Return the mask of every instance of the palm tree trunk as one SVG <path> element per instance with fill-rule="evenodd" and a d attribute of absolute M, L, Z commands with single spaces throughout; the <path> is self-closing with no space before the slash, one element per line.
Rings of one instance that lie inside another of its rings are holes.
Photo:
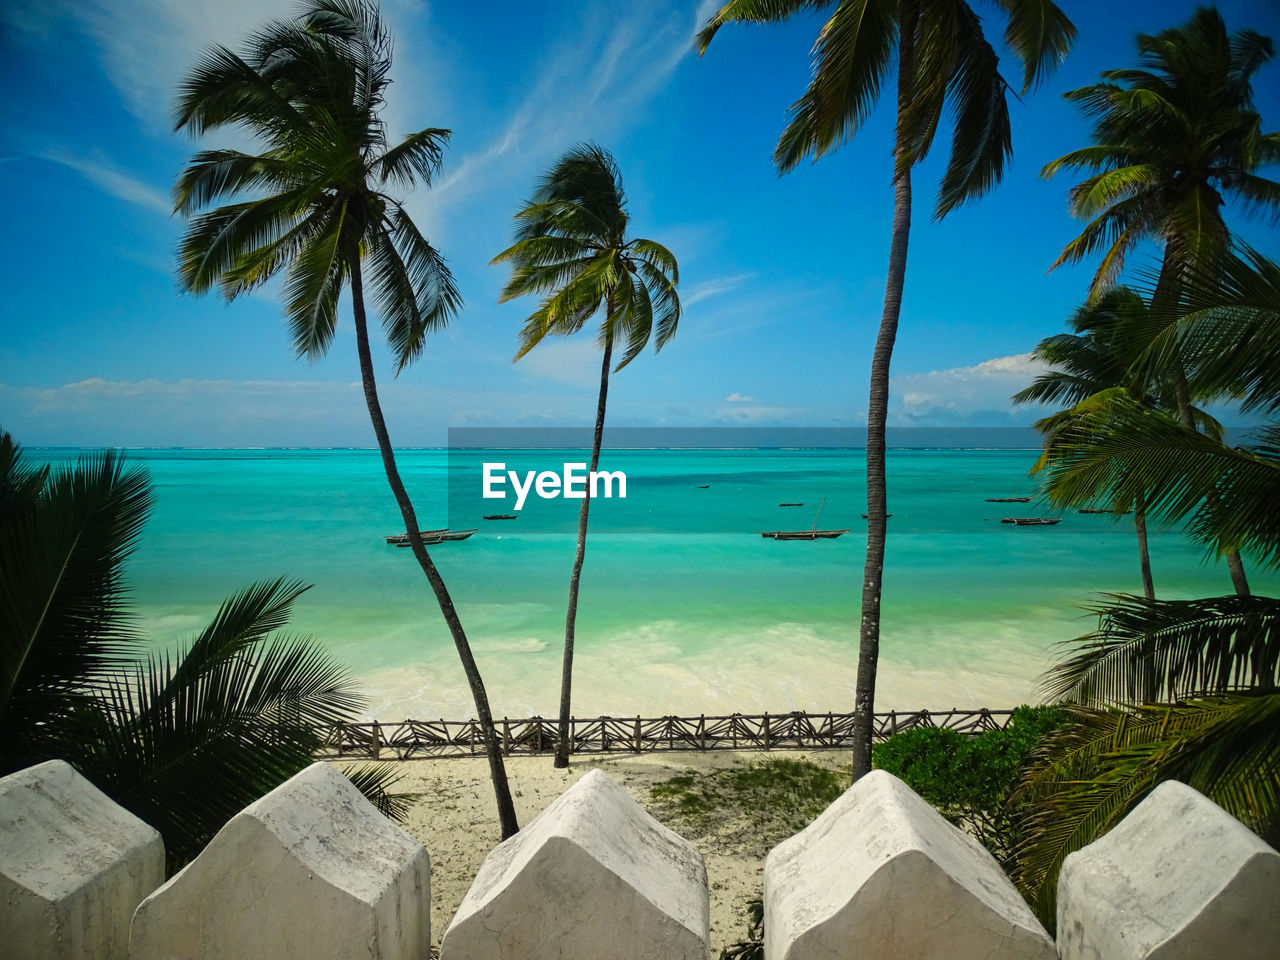
<path fill-rule="evenodd" d="M 472 694 L 487 754 L 503 839 L 513 836 L 519 829 L 507 778 L 500 743 L 495 730 L 486 691 L 467 638 L 446 586 L 422 543 L 415 511 L 400 477 L 377 393 L 370 351 L 359 261 L 353 258 L 351 288 L 359 358 L 364 393 L 388 481 L 402 515 L 412 552 L 430 584 L 455 644 Z"/>
<path fill-rule="evenodd" d="M 867 443 L 867 542 L 862 593 L 859 654 L 854 707 L 852 777 L 855 782 L 871 770 L 875 686 L 879 647 L 881 594 L 887 519 L 885 445 L 890 363 L 896 337 L 905 277 L 911 216 L 911 159 L 907 156 L 903 118 L 910 103 L 912 74 L 914 70 L 914 37 L 919 4 L 910 1 L 904 5 L 900 26 L 900 45 L 898 69 L 898 126 L 895 145 L 894 210 L 885 296 L 880 327 L 871 364 Z"/>
<path fill-rule="evenodd" d="M 1145 498 L 1140 493 L 1135 502 L 1135 525 L 1138 541 L 1141 571 L 1144 593 L 1147 599 L 1154 599 L 1155 595 L 1149 554 L 1145 512 Z"/>
<path fill-rule="evenodd" d="M 570 724 L 572 672 L 580 577 L 584 563 L 588 522 L 589 507 L 591 500 L 590 474 L 597 470 L 602 441 L 612 350 L 612 333 L 608 332 L 606 337 L 601 370 L 601 376 L 591 458 L 588 475 L 588 488 L 580 508 L 577 533 L 577 548 L 569 586 L 562 670 L 562 681 L 558 728 L 558 737 L 554 766 L 558 768 L 568 768 L 571 743 Z"/>

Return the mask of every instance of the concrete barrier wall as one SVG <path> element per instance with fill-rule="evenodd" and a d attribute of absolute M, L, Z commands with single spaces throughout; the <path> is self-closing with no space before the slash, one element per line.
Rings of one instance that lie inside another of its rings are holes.
<path fill-rule="evenodd" d="M 1067 859 L 1060 878 L 1057 942 L 1047 935 L 985 850 L 941 817 L 898 779 L 879 771 L 858 782 L 808 827 L 771 851 L 765 866 L 766 959 L 771 960 L 912 960 L 986 958 L 1049 960 L 1172 960 L 1221 956 L 1250 960 L 1275 957 L 1280 937 L 1280 854 L 1199 793 L 1179 783 L 1162 784 L 1108 835 Z M 429 948 L 430 863 L 423 847 L 375 811 L 336 768 L 318 762 L 236 815 L 192 864 L 163 884 L 163 850 L 156 832 L 114 804 L 63 762 L 53 761 L 0 779 L 0 950 L 7 959 L 226 960 L 233 958 L 426 960 Z M 698 960 L 708 956 L 708 889 L 703 860 L 691 844 L 654 820 L 604 773 L 587 774 L 515 837 L 493 849 L 443 939 L 443 960 L 507 960 L 640 958 Z"/>

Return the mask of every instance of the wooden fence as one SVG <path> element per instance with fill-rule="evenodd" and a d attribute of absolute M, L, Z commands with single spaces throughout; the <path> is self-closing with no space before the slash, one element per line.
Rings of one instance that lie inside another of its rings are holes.
<path fill-rule="evenodd" d="M 571 718 L 571 752 L 581 754 L 620 752 L 642 753 L 663 750 L 789 750 L 852 747 L 853 714 L 791 712 L 783 714 L 642 718 Z M 381 760 L 484 755 L 484 742 L 477 720 L 456 721 L 440 720 L 431 721 L 373 722 L 342 724 L 326 730 L 322 758 L 354 757 Z M 872 739 L 880 741 L 896 733 L 918 727 L 949 728 L 967 736 L 1007 727 L 1013 711 L 983 709 L 876 713 Z M 506 718 L 495 722 L 506 756 L 553 753 L 557 740 L 557 722 L 539 717 L 514 720 Z"/>

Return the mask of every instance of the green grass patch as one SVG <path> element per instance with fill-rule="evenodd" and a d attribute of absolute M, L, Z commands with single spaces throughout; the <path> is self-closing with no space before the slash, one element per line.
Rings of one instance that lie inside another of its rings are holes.
<path fill-rule="evenodd" d="M 651 787 L 652 809 L 656 816 L 692 840 L 713 840 L 726 851 L 761 856 L 772 846 L 806 826 L 849 786 L 850 769 L 835 770 L 802 758 L 770 757 L 745 765 L 699 774 L 678 775 Z"/>

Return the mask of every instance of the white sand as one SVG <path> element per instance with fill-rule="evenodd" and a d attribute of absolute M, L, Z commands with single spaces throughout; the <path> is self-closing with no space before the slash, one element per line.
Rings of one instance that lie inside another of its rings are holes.
<path fill-rule="evenodd" d="M 486 855 L 499 841 L 499 832 L 487 762 L 484 758 L 442 758 L 401 761 L 398 766 L 403 776 L 394 789 L 399 792 L 422 795 L 414 804 L 404 828 L 426 846 L 431 857 L 432 939 L 437 945 Z M 575 757 L 568 770 L 554 769 L 551 756 L 507 758 L 507 770 L 519 821 L 524 826 L 588 770 L 599 768 L 626 788 L 640 804 L 655 813 L 649 791 L 651 786 L 675 775 L 700 772 L 748 763 L 765 756 L 803 757 L 833 768 L 849 763 L 848 750 L 764 753 L 757 751 L 668 752 Z M 694 836 L 677 825 L 671 825 L 693 842 L 705 858 L 709 878 L 712 957 L 725 945 L 741 938 L 745 928 L 745 905 L 750 898 L 761 896 L 763 859 L 740 854 L 740 844 L 729 843 L 721 836 Z"/>

